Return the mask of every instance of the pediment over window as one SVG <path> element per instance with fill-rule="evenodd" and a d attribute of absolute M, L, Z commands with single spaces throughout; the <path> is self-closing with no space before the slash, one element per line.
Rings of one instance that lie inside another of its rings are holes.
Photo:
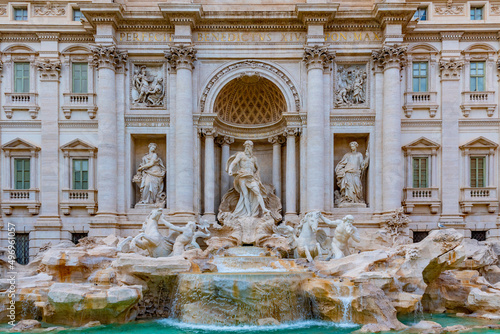
<path fill-rule="evenodd" d="M 405 152 L 409 152 L 414 151 L 412 150 L 419 151 L 428 150 L 433 152 L 437 151 L 440 147 L 440 145 L 439 144 L 424 137 L 422 137 L 418 139 L 402 147 L 402 148 Z"/>
<path fill-rule="evenodd" d="M 41 147 L 39 147 L 34 144 L 20 138 L 17 138 L 13 140 L 8 142 L 1 147 L 3 151 L 39 151 Z"/>
<path fill-rule="evenodd" d="M 97 147 L 94 146 L 90 144 L 79 139 L 75 139 L 60 147 L 62 148 L 59 148 L 64 152 L 74 151 L 78 151 L 82 152 L 83 151 L 88 152 L 92 152 L 93 153 L 97 151 Z"/>
<path fill-rule="evenodd" d="M 459 147 L 463 150 L 467 149 L 471 150 L 472 149 L 494 149 L 498 147 L 498 144 L 484 137 L 481 136 Z"/>
<path fill-rule="evenodd" d="M 32 48 L 26 45 L 22 44 L 17 44 L 9 46 L 5 49 L 4 49 L 3 53 L 20 54 L 37 54 L 37 52 Z"/>

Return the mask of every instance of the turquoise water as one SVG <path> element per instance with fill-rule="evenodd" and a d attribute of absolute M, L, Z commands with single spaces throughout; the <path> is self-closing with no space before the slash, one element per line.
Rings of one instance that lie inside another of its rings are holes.
<path fill-rule="evenodd" d="M 122 325 L 110 325 L 87 329 L 68 329 L 59 333 L 70 334 L 111 334 L 126 333 L 149 334 L 206 334 L 229 333 L 248 334 L 252 333 L 273 334 L 347 334 L 357 330 L 360 326 L 349 324 L 337 324 L 315 320 L 301 321 L 289 324 L 284 324 L 277 326 L 265 326 L 261 327 L 255 326 L 213 326 L 185 324 L 175 320 L 167 319 L 139 322 Z M 437 315 L 424 315 L 422 319 L 431 320 L 439 323 L 444 327 L 458 324 L 467 325 L 480 325 L 497 324 L 500 322 L 494 321 L 483 321 L 471 318 L 459 318 L 452 315 L 441 314 Z M 495 333 L 499 334 L 500 330 L 485 330 L 468 331 L 467 333 L 477 333 L 486 334 Z M 415 321 L 412 315 L 400 319 L 406 324 L 409 325 Z M 6 333 L 7 327 L 0 325 L 0 333 Z"/>

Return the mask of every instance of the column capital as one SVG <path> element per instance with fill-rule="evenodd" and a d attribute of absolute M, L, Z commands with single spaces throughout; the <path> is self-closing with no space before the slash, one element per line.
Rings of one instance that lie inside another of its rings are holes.
<path fill-rule="evenodd" d="M 181 68 L 192 70 L 194 69 L 194 62 L 197 60 L 196 55 L 197 51 L 191 46 L 179 45 L 181 46 L 172 46 L 169 50 L 164 53 L 166 59 L 170 63 L 171 67 L 174 71 Z"/>
<path fill-rule="evenodd" d="M 234 138 L 227 136 L 221 136 L 217 138 L 217 143 L 222 146 L 223 145 L 230 145 L 234 143 Z"/>
<path fill-rule="evenodd" d="M 59 76 L 61 69 L 61 61 L 57 60 L 44 59 L 36 62 L 36 68 L 38 69 L 42 81 L 55 81 L 59 80 Z"/>
<path fill-rule="evenodd" d="M 304 53 L 303 60 L 306 64 L 307 69 L 320 69 L 324 70 L 324 69 L 329 67 L 330 63 L 334 60 L 335 56 L 335 52 L 329 52 L 326 46 L 320 46 L 317 45 L 313 46 L 306 46 L 304 49 Z"/>
<path fill-rule="evenodd" d="M 268 137 L 268 141 L 273 144 L 276 144 L 281 145 L 285 142 L 285 138 L 284 137 L 280 135 L 275 135 L 277 136 L 273 136 L 269 138 Z"/>
<path fill-rule="evenodd" d="M 104 68 L 115 70 L 119 67 L 123 66 L 127 62 L 128 55 L 126 52 L 118 51 L 114 45 L 106 46 L 96 45 L 91 48 L 93 55 L 92 65 L 99 69 Z"/>
<path fill-rule="evenodd" d="M 289 137 L 295 136 L 299 136 L 301 129 L 299 128 L 286 128 L 284 131 L 284 136 Z"/>
<path fill-rule="evenodd" d="M 207 137 L 217 137 L 217 133 L 215 128 L 200 128 L 199 131 L 200 135 Z"/>
<path fill-rule="evenodd" d="M 395 67 L 399 68 L 405 63 L 406 59 L 407 45 L 400 45 L 394 44 L 396 45 L 384 45 L 381 49 L 372 51 L 372 57 L 376 65 L 377 65 L 386 69 Z"/>
<path fill-rule="evenodd" d="M 452 58 L 450 59 L 441 59 L 439 63 L 439 67 L 441 71 L 441 80 L 459 80 L 460 78 L 461 71 L 464 64 L 464 61 L 460 59 L 456 59 Z"/>

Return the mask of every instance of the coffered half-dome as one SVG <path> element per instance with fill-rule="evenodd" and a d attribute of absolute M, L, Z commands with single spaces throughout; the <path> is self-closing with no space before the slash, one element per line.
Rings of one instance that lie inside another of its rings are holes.
<path fill-rule="evenodd" d="M 277 86 L 268 79 L 255 75 L 247 75 L 234 79 L 224 86 L 217 96 L 214 106 L 214 110 L 222 122 L 231 124 L 252 125 L 259 125 L 273 123 L 279 121 L 286 110 L 286 101 L 284 95 Z"/>

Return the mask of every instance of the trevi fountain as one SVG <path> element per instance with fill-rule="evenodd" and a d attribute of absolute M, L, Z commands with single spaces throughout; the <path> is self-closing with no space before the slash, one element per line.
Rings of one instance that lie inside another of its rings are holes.
<path fill-rule="evenodd" d="M 382 227 L 367 240 L 362 239 L 355 225 L 356 217 L 351 215 L 332 221 L 319 211 L 307 212 L 296 222 L 282 220 L 280 201 L 271 185 L 262 183 L 252 141 L 245 141 L 243 150 L 228 158 L 225 169 L 235 182 L 222 199 L 216 221 L 199 220 L 180 225 L 169 222 L 162 213 L 164 164 L 156 152 L 156 145 L 151 143 L 133 179 L 141 193 L 137 206 L 149 207 L 150 211 L 139 233 L 126 238 L 110 235 L 104 238 L 85 237 L 75 245 L 69 242 L 44 246 L 30 265 L 11 268 L 7 249 L 0 261 L 2 266 L 0 320 L 15 327 L 0 327 L 8 332 L 28 331 L 73 333 L 76 326 L 79 333 L 206 333 L 223 331 L 289 333 L 366 333 L 394 331 L 404 333 L 500 332 L 500 269 L 498 265 L 498 245 L 468 239 L 452 228 L 433 230 L 422 242 L 412 243 L 408 235 L 409 219 L 400 208 L 391 213 Z M 336 166 L 339 205 L 364 206 L 361 178 L 369 163 L 369 153 L 357 152 L 358 143 L 350 142 L 350 149 Z M 9 276 L 9 271 L 18 271 L 15 291 Z M 359 247 L 360 243 L 377 244 L 373 250 Z"/>

